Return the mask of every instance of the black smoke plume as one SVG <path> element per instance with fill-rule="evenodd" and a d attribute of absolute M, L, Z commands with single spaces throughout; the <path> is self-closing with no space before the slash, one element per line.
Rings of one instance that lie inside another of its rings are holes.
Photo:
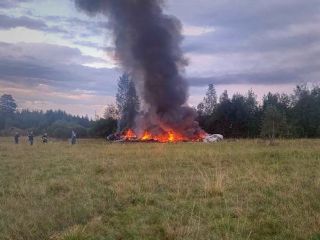
<path fill-rule="evenodd" d="M 188 87 L 186 82 L 181 73 L 186 65 L 186 61 L 183 56 L 180 46 L 182 40 L 181 27 L 180 21 L 174 17 L 164 14 L 162 9 L 163 5 L 163 1 L 159 0 L 75 0 L 76 5 L 90 15 L 103 14 L 109 19 L 109 26 L 113 32 L 116 57 L 124 69 L 132 75 L 138 91 L 144 105 L 144 113 L 140 115 L 137 121 L 137 128 L 141 130 L 150 130 L 159 132 L 174 129 L 191 136 L 195 134 L 200 130 L 198 124 L 194 121 L 196 117 L 195 111 L 185 105 L 188 97 Z"/>

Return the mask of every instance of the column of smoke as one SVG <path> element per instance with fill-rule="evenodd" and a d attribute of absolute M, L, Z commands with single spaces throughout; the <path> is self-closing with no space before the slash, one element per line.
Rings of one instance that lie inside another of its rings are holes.
<path fill-rule="evenodd" d="M 181 74 L 186 64 L 180 46 L 182 39 L 180 21 L 173 17 L 164 14 L 162 9 L 163 1 L 159 0 L 75 0 L 77 6 L 86 12 L 90 15 L 103 14 L 108 18 L 109 26 L 113 32 L 116 56 L 123 68 L 132 75 L 139 94 L 144 105 L 143 111 L 137 119 L 135 127 L 141 131 L 148 130 L 155 134 L 159 134 L 172 129 L 190 137 L 195 136 L 201 130 L 195 121 L 196 115 L 194 110 L 186 106 L 188 87 Z"/>

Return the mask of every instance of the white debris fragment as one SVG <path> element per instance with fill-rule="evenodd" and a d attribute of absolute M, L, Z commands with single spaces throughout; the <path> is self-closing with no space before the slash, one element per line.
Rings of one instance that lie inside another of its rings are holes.
<path fill-rule="evenodd" d="M 207 135 L 203 140 L 203 142 L 207 143 L 218 142 L 223 140 L 224 139 L 223 135 L 219 134 L 207 134 Z"/>

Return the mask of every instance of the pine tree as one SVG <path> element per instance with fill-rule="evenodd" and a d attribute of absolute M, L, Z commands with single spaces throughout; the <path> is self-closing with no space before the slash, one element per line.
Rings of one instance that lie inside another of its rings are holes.
<path fill-rule="evenodd" d="M 217 96 L 215 88 L 213 84 L 209 84 L 208 87 L 206 94 L 206 95 L 203 100 L 203 109 L 204 115 L 208 115 L 206 116 L 212 115 L 217 105 Z"/>
<path fill-rule="evenodd" d="M 117 105 L 119 111 L 120 117 L 118 128 L 119 132 L 120 131 L 126 128 L 131 128 L 134 126 L 134 122 L 135 118 L 139 111 L 140 104 L 135 87 L 135 85 L 129 74 L 125 73 L 119 78 L 118 87 L 118 91 L 116 95 L 116 99 Z"/>
<path fill-rule="evenodd" d="M 12 114 L 16 112 L 17 106 L 17 105 L 12 95 L 5 94 L 0 97 L 0 112 L 6 114 Z"/>
<path fill-rule="evenodd" d="M 220 104 L 221 103 L 230 101 L 229 96 L 227 90 L 224 90 L 219 99 Z"/>
<path fill-rule="evenodd" d="M 0 97 L 0 129 L 3 129 L 11 126 L 13 122 L 12 119 L 13 118 L 17 108 L 17 104 L 12 96 L 13 95 L 5 94 Z"/>

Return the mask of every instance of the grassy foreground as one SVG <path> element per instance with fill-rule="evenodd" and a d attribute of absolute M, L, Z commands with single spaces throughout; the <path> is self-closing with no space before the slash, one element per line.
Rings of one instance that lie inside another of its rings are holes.
<path fill-rule="evenodd" d="M 47 145 L 37 143 L 32 147 L 24 143 L 17 146 L 11 143 L 13 139 L 0 139 L 0 239 L 25 240 L 90 240 L 123 239 L 238 239 L 303 239 L 316 240 L 320 239 L 320 140 L 297 140 L 279 141 L 276 146 L 268 146 L 261 141 L 245 140 L 212 144 L 193 143 L 169 144 L 107 144 L 101 140 L 82 140 L 77 146 L 71 146 L 65 142 L 52 142 Z"/>

